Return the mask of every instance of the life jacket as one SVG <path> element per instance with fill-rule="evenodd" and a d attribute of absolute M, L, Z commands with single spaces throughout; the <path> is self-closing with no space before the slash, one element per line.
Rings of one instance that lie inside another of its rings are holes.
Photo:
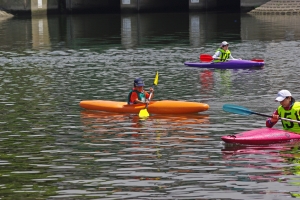
<path fill-rule="evenodd" d="M 226 52 L 224 49 L 220 48 L 218 48 L 216 52 L 219 51 L 221 52 L 219 53 L 221 53 L 219 57 L 220 57 L 220 60 L 214 60 L 214 62 L 224 62 L 229 58 L 231 53 L 230 50 L 226 50 Z"/>
<path fill-rule="evenodd" d="M 291 119 L 295 120 L 300 121 L 299 111 L 300 109 L 300 102 L 295 102 L 290 110 L 286 110 L 280 105 L 277 110 L 280 117 L 285 118 Z M 293 122 L 282 120 L 281 119 L 282 125 L 284 130 L 286 130 L 297 133 L 300 133 L 300 123 Z"/>
<path fill-rule="evenodd" d="M 138 98 L 139 100 L 144 102 L 146 99 L 144 92 L 140 92 L 136 90 L 132 89 L 134 90 L 131 90 L 128 96 L 128 100 L 127 101 L 128 105 L 135 104 L 131 102 L 130 103 L 131 94 L 134 92 L 136 92 L 138 96 Z"/>

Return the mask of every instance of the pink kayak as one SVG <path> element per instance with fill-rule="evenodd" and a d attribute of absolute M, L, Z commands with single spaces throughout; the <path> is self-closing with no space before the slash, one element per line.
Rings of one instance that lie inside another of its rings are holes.
<path fill-rule="evenodd" d="M 252 131 L 247 131 L 237 134 L 233 135 L 229 135 L 221 137 L 222 140 L 227 143 L 250 144 L 251 145 L 262 145 L 266 144 L 279 143 L 288 142 L 294 140 L 300 140 L 300 134 L 295 133 L 277 129 L 271 128 L 259 128 L 261 129 L 250 130 Z"/>

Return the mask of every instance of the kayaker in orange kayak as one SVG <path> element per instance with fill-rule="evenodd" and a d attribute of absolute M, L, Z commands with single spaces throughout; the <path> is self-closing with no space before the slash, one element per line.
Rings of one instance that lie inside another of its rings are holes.
<path fill-rule="evenodd" d="M 228 50 L 229 44 L 229 43 L 225 41 L 223 41 L 220 46 L 220 49 L 219 47 L 213 56 L 212 56 L 214 60 L 214 62 L 224 62 L 229 59 L 234 60 L 241 60 L 240 58 L 238 59 L 233 58 L 229 49 Z"/>
<path fill-rule="evenodd" d="M 280 105 L 274 112 L 272 116 L 272 118 L 267 119 L 266 124 L 266 126 L 270 128 L 274 126 L 278 121 L 279 117 L 291 119 L 300 121 L 300 102 L 296 102 L 291 93 L 287 90 L 282 90 L 280 91 L 279 91 L 275 100 L 276 101 L 280 103 Z M 300 125 L 297 123 L 282 120 L 282 125 L 284 130 L 286 130 L 297 133 L 300 133 Z"/>
<path fill-rule="evenodd" d="M 149 101 L 150 93 L 154 92 L 154 90 L 151 86 L 150 91 L 151 92 L 149 93 L 145 91 L 144 90 L 144 85 L 145 87 L 143 80 L 140 78 L 136 78 L 134 81 L 134 87 L 130 92 L 128 96 L 128 104 L 148 103 L 149 103 Z M 153 94 L 151 96 L 152 99 L 153 95 Z"/>

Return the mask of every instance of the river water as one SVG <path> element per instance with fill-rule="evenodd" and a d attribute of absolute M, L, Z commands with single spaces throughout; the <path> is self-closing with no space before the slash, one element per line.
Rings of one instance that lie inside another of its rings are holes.
<path fill-rule="evenodd" d="M 265 126 L 265 118 L 257 115 L 244 116 L 223 112 L 222 106 L 228 103 L 240 105 L 260 113 L 271 114 L 278 105 L 274 100 L 279 89 L 289 89 L 296 99 L 300 98 L 298 79 L 300 37 L 299 16 L 253 16 L 245 14 L 223 13 L 158 13 L 154 14 L 119 14 L 34 17 L 18 16 L 0 21 L 0 76 L 1 80 L 0 97 L 1 113 L 0 144 L 0 199 L 273 199 L 288 199 L 300 193 L 299 151 L 297 143 L 257 146 L 228 145 L 221 141 L 221 136 L 259 128 Z M 79 101 L 86 99 L 93 99 L 125 101 L 135 77 L 142 77 L 149 88 L 157 70 L 159 74 L 159 82 L 155 90 L 155 100 L 165 99 L 201 102 L 211 105 L 209 111 L 188 115 L 151 115 L 147 120 L 140 120 L 136 115 L 85 111 L 79 107 Z M 210 70 L 183 66 L 185 61 L 198 61 L 201 53 L 213 54 L 223 40 L 227 41 L 234 57 L 246 59 L 260 58 L 265 60 L 265 67 L 258 69 L 236 70 Z M 281 128 L 279 123 L 275 128 Z"/>

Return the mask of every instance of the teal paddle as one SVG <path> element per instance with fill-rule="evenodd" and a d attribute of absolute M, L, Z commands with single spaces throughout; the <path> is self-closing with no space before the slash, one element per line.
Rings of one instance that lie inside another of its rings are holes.
<path fill-rule="evenodd" d="M 140 110 L 139 115 L 140 118 L 145 118 L 149 116 L 149 113 L 147 109 L 148 109 L 148 104 L 150 103 L 147 103 L 145 108 Z M 153 84 L 153 89 L 154 87 L 154 86 L 158 84 L 158 72 L 156 72 L 155 78 Z M 151 92 L 148 99 L 150 101 L 152 94 L 152 92 Z"/>
<path fill-rule="evenodd" d="M 268 115 L 260 113 L 255 112 L 248 109 L 244 107 L 236 105 L 230 104 L 224 104 L 223 106 L 223 110 L 227 112 L 243 115 L 248 115 L 255 114 L 261 116 L 273 118 L 272 117 L 271 115 Z M 283 118 L 279 117 L 280 120 L 290 121 L 293 122 L 300 123 L 300 121 L 290 119 L 286 118 Z"/>

